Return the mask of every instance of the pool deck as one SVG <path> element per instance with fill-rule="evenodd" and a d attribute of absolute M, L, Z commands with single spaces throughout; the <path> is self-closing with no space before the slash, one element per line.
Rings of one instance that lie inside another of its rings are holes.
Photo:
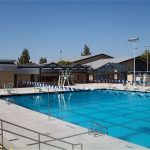
<path fill-rule="evenodd" d="M 87 83 L 85 84 L 77 84 L 69 86 L 67 87 L 69 87 L 82 90 L 86 90 L 103 89 L 109 89 L 116 90 L 129 91 L 133 91 L 137 92 L 135 91 L 150 93 L 150 86 L 147 87 L 142 85 L 135 85 L 137 86 L 132 85 L 128 85 L 124 86 L 123 84 L 105 83 Z M 0 89 L 0 95 L 18 94 L 27 94 L 31 93 L 48 92 L 62 92 L 63 90 L 58 89 L 54 89 L 50 88 L 48 91 L 48 88 L 44 87 L 46 88 L 41 88 L 37 89 L 33 87 L 29 87 L 27 88 L 13 88 L 11 92 L 9 93 L 10 92 L 3 90 L 5 89 Z"/>
<path fill-rule="evenodd" d="M 4 101 L 0 101 L 0 119 L 2 119 L 10 122 L 30 129 L 56 138 L 59 139 L 65 137 L 72 136 L 68 138 L 64 138 L 64 141 L 71 142 L 69 143 L 75 144 L 82 143 L 83 147 L 83 150 L 147 150 L 149 149 L 132 143 L 131 143 L 106 135 L 100 135 L 95 137 L 93 134 L 87 134 L 88 130 L 79 126 L 70 123 L 45 115 L 14 104 L 8 104 L 8 103 Z M 6 145 L 7 148 L 12 148 L 12 150 L 37 150 L 38 148 L 38 144 L 30 146 L 26 145 L 29 144 L 33 143 L 33 141 L 22 138 L 15 135 L 12 135 L 8 133 L 4 133 L 5 140 L 4 141 Z M 4 128 L 19 133 L 21 133 L 32 138 L 38 138 L 37 134 L 32 133 L 19 128 L 17 128 L 7 124 Z M 47 143 L 52 144 L 56 146 L 62 147 L 68 150 L 72 150 L 71 145 L 58 141 L 52 141 Z M 94 89 L 100 88 L 104 88 L 105 84 L 103 86 L 98 84 L 87 84 L 85 85 L 76 85 L 73 87 L 79 88 L 83 88 L 85 89 L 91 87 Z M 34 93 L 36 92 L 31 88 L 20 88 L 15 91 L 15 94 Z M 56 150 L 59 148 L 50 147 L 46 146 L 42 143 L 41 150 Z M 76 146 L 74 150 L 80 150 L 80 146 Z M 0 90 L 1 95 L 6 94 L 3 90 Z M 42 137 L 42 140 L 49 140 L 46 138 Z M 8 141 L 13 139 L 17 139 L 10 142 L 11 141 Z M 1 140 L 0 138 L 0 142 L 1 144 Z M 49 91 L 52 92 L 54 91 Z"/>
<path fill-rule="evenodd" d="M 138 85 L 134 85 L 136 86 L 128 84 L 126 85 L 121 84 L 109 83 L 88 83 L 86 84 L 80 84 L 72 85 L 71 87 L 80 89 L 84 89 L 82 90 L 87 89 L 88 91 L 88 89 L 92 90 L 97 89 L 111 89 L 116 90 L 129 91 L 133 91 L 146 92 L 150 92 L 150 86 Z"/>

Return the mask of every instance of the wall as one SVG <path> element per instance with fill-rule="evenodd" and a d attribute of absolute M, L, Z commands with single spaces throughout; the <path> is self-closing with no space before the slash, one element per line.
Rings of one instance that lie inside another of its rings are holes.
<path fill-rule="evenodd" d="M 133 74 L 129 74 L 128 76 L 127 74 L 127 80 L 129 81 L 133 81 Z"/>
<path fill-rule="evenodd" d="M 86 81 L 86 73 L 73 73 L 73 83 L 85 83 Z"/>
<path fill-rule="evenodd" d="M 146 71 L 147 67 L 147 63 L 139 59 L 135 59 L 135 67 L 136 71 Z M 134 71 L 134 59 L 130 59 L 132 60 L 128 60 L 120 63 L 120 64 L 124 65 L 125 68 L 129 71 Z"/>
<path fill-rule="evenodd" d="M 30 81 L 31 78 L 29 77 L 32 75 L 28 74 L 17 74 L 17 79 L 18 83 L 20 81 Z"/>
<path fill-rule="evenodd" d="M 93 74 L 89 74 L 89 82 L 92 83 L 94 79 L 94 78 Z"/>
<path fill-rule="evenodd" d="M 3 88 L 3 84 L 6 83 L 6 84 L 9 83 L 14 83 L 14 73 L 12 72 L 8 72 L 2 71 L 4 72 L 0 72 L 0 88 Z"/>
<path fill-rule="evenodd" d="M 17 87 L 21 87 L 22 86 L 22 82 L 25 81 L 30 81 L 31 79 L 31 75 L 29 74 L 17 74 L 17 82 L 16 80 L 17 84 L 16 82 Z"/>

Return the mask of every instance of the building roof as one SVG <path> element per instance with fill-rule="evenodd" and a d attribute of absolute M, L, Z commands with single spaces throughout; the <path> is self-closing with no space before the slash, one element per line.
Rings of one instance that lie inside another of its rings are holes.
<path fill-rule="evenodd" d="M 61 70 L 67 70 L 76 71 L 80 71 L 78 70 L 82 71 L 84 70 L 85 71 L 89 71 L 87 72 L 92 71 L 93 71 L 93 67 L 92 69 L 91 67 L 86 65 L 82 65 L 78 64 L 79 65 L 72 65 L 74 64 L 70 65 L 59 65 L 58 63 L 50 62 L 52 63 L 39 64 L 41 65 L 33 64 L 19 64 L 18 63 L 17 68 L 20 68 L 22 70 L 33 70 L 37 72 L 37 68 L 39 70 L 40 68 L 42 72 L 57 72 Z"/>
<path fill-rule="evenodd" d="M 108 63 L 96 69 L 96 71 L 100 72 L 104 72 L 102 73 L 107 72 L 114 72 L 116 70 L 118 72 L 122 72 L 126 71 L 123 65 L 118 63 Z"/>
<path fill-rule="evenodd" d="M 102 53 L 101 54 L 93 55 L 85 56 L 81 56 L 75 59 L 71 59 L 71 62 L 74 64 L 84 64 L 98 60 L 102 59 L 106 59 L 113 58 L 113 57 Z"/>
<path fill-rule="evenodd" d="M 17 67 L 20 68 L 40 68 L 41 65 L 35 64 L 17 64 Z"/>
<path fill-rule="evenodd" d="M 92 62 L 86 64 L 86 65 L 90 65 L 92 68 L 96 69 L 108 63 L 119 63 L 123 61 L 125 61 L 132 58 L 133 57 L 115 57 L 117 58 L 103 59 Z"/>
<path fill-rule="evenodd" d="M 16 60 L 12 60 L 4 59 L 0 59 L 0 64 L 15 64 Z"/>
<path fill-rule="evenodd" d="M 136 61 L 138 59 L 139 60 L 147 63 L 147 59 L 142 58 L 144 57 L 139 56 L 135 57 Z M 130 58 L 122 61 L 119 63 L 122 63 L 133 59 L 133 57 Z M 149 61 L 149 63 L 150 63 L 150 62 Z"/>

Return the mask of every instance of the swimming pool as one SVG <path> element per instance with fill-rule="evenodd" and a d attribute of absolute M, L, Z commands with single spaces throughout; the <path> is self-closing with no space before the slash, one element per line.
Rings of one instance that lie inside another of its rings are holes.
<path fill-rule="evenodd" d="M 31 95 L 13 96 L 3 97 L 3 99 L 8 101 L 14 102 L 18 105 L 55 117 L 63 120 L 69 122 L 88 128 L 92 128 L 88 122 L 96 122 L 101 124 L 108 128 L 109 135 L 124 140 L 150 148 L 150 93 L 130 92 L 119 91 L 109 90 L 95 90 L 93 91 L 75 92 L 59 93 L 47 94 Z"/>

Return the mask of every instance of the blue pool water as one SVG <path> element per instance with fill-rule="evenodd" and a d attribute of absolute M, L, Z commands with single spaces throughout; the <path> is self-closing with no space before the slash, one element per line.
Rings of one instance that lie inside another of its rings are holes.
<path fill-rule="evenodd" d="M 55 117 L 63 120 L 69 122 L 88 128 L 91 126 L 87 123 L 93 121 L 102 124 L 108 128 L 109 135 L 124 140 L 150 148 L 150 93 L 129 92 L 108 90 L 94 90 L 96 91 L 72 92 L 64 93 L 60 93 L 48 94 L 31 95 L 15 96 L 4 97 L 3 100 L 10 100 L 14 102 L 18 105 Z"/>

